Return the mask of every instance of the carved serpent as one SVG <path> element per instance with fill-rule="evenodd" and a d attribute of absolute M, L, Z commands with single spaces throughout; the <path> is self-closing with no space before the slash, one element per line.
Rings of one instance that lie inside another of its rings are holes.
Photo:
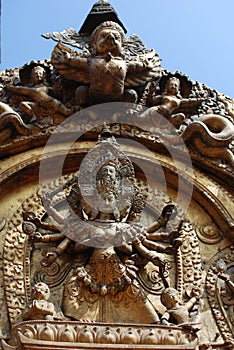
<path fill-rule="evenodd" d="M 226 118 L 219 115 L 211 114 L 203 115 L 197 120 L 193 122 L 185 129 L 181 135 L 184 142 L 192 144 L 200 154 L 206 156 L 210 158 L 222 157 L 227 161 L 232 164 L 234 163 L 234 157 L 231 151 L 227 148 L 230 143 L 234 137 L 234 127 L 232 123 Z"/>

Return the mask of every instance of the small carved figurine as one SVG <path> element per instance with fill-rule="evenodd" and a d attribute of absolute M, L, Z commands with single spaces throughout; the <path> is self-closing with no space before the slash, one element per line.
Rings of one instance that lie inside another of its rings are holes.
<path fill-rule="evenodd" d="M 140 118 L 150 118 L 150 119 L 154 125 L 157 125 L 157 121 L 159 120 L 159 115 L 164 117 L 171 122 L 174 127 L 179 128 L 185 117 L 185 115 L 181 112 L 186 108 L 194 108 L 199 106 L 203 100 L 202 98 L 182 98 L 180 90 L 180 79 L 174 76 L 168 78 L 166 85 L 165 90 L 162 94 L 154 97 L 151 102 L 151 106 L 146 111 L 141 114 Z"/>
<path fill-rule="evenodd" d="M 172 323 L 172 324 L 176 324 L 181 325 L 190 323 L 190 321 L 189 310 L 197 303 L 199 296 L 200 293 L 196 290 L 195 289 L 192 291 L 193 295 L 188 302 L 184 303 L 181 299 L 179 295 L 179 293 L 176 289 L 169 287 L 164 290 L 161 295 L 161 300 L 162 304 L 166 307 L 166 311 L 162 316 L 161 320 L 162 324 L 168 325 Z"/>
<path fill-rule="evenodd" d="M 50 292 L 49 288 L 46 283 L 40 282 L 39 282 L 35 284 L 35 285 L 32 289 L 32 302 L 27 308 L 23 315 L 23 319 L 24 321 L 31 320 L 53 320 L 54 312 L 54 304 L 50 302 L 48 302 L 48 300 L 50 296 Z"/>

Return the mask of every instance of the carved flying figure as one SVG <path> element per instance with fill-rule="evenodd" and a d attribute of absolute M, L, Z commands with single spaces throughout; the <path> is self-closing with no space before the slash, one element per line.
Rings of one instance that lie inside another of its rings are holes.
<path fill-rule="evenodd" d="M 175 128 L 179 128 L 185 118 L 184 111 L 190 111 L 195 110 L 201 104 L 204 99 L 200 98 L 188 98 L 181 95 L 181 82 L 179 78 L 175 76 L 167 77 L 164 76 L 161 80 L 161 90 L 163 89 L 161 95 L 152 96 L 149 102 L 149 108 L 139 116 L 142 118 L 142 122 L 146 122 L 149 118 L 153 125 L 159 126 L 160 120 L 165 118 L 170 121 Z"/>
<path fill-rule="evenodd" d="M 49 124 L 54 124 L 55 120 L 54 119 L 59 118 L 60 122 L 70 115 L 74 112 L 71 108 L 68 108 L 62 103 L 58 100 L 52 97 L 50 94 L 52 88 L 47 85 L 46 78 L 46 71 L 44 67 L 40 65 L 32 65 L 30 75 L 31 80 L 29 86 L 21 86 L 7 85 L 6 88 L 11 94 L 13 96 L 20 100 L 19 108 L 24 112 L 29 119 L 30 123 L 34 123 L 37 122 L 42 125 Z"/>
<path fill-rule="evenodd" d="M 153 50 L 140 55 L 134 55 L 125 59 L 125 53 L 127 53 L 127 42 L 124 31 L 120 25 L 111 21 L 106 21 L 97 26 L 91 35 L 89 46 L 89 50 L 81 54 L 64 46 L 60 41 L 56 46 L 52 54 L 52 63 L 59 73 L 68 79 L 73 80 L 83 85 L 78 87 L 76 93 L 77 104 L 82 107 L 93 104 L 118 101 L 122 101 L 135 103 L 137 100 L 137 94 L 134 89 L 138 87 L 143 86 L 154 76 L 159 75 L 161 70 L 160 60 Z"/>

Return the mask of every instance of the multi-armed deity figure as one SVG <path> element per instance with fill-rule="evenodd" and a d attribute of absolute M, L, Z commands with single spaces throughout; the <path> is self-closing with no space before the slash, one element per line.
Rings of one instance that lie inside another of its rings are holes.
<path fill-rule="evenodd" d="M 52 199 L 48 194 L 43 198 L 47 211 L 58 223 L 57 228 L 51 225 L 47 228 L 54 231 L 47 234 L 38 232 L 36 225 L 40 226 L 40 222 L 34 220 L 31 214 L 31 220 L 36 224 L 32 225 L 25 224 L 24 229 L 35 241 L 50 242 L 58 241 L 58 245 L 53 251 L 49 251 L 41 263 L 48 267 L 68 249 L 72 249 L 74 258 L 73 275 L 65 282 L 62 304 L 62 310 L 66 317 L 77 320 L 84 319 L 89 321 L 112 322 L 154 323 L 159 321 L 158 313 L 137 280 L 138 265 L 144 265 L 150 262 L 159 269 L 159 273 L 163 276 L 168 261 L 163 254 L 175 254 L 178 247 L 181 243 L 178 231 L 167 232 L 156 232 L 160 227 L 165 226 L 171 215 L 176 210 L 172 204 L 165 207 L 159 220 L 147 227 L 136 221 L 145 205 L 145 198 L 134 182 L 135 180 L 134 168 L 129 158 L 120 150 L 119 146 L 108 130 L 104 130 L 95 148 L 89 152 L 84 161 L 86 167 L 80 168 L 78 176 L 74 176 L 72 188 L 67 199 L 72 209 L 66 216 L 62 215 L 49 203 Z M 46 223 L 41 227 L 46 228 Z M 104 308 L 109 312 L 103 312 Z"/>

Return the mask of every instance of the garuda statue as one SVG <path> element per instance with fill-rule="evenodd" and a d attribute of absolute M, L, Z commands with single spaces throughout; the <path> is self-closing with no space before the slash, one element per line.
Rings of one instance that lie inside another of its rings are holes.
<path fill-rule="evenodd" d="M 80 38 L 77 32 L 66 31 L 66 33 L 48 35 L 45 37 L 50 37 L 57 40 L 61 40 L 56 46 L 52 54 L 52 63 L 58 72 L 66 78 L 82 84 L 76 89 L 76 100 L 78 105 L 82 107 L 99 103 L 121 101 L 129 102 L 133 103 L 137 102 L 138 96 L 134 89 L 144 85 L 154 77 L 159 75 L 161 70 L 160 59 L 154 50 L 150 51 L 146 49 L 138 37 L 134 36 L 129 39 L 126 38 L 123 28 L 117 23 L 112 21 L 105 21 L 98 25 L 93 31 L 88 41 L 85 41 L 86 47 L 83 53 L 79 53 L 69 48 L 62 44 L 63 38 L 66 34 L 66 42 L 73 44 L 73 40 L 67 40 L 76 34 L 76 43 L 79 43 Z M 133 50 L 128 50 L 131 45 Z"/>

